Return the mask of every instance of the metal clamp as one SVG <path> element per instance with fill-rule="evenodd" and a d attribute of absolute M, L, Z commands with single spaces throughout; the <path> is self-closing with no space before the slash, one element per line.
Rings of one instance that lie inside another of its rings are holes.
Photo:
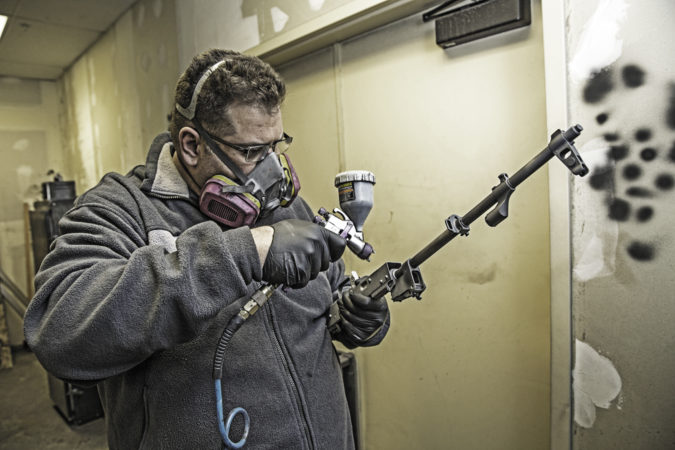
<path fill-rule="evenodd" d="M 453 214 L 446 219 L 445 223 L 448 230 L 456 235 L 468 236 L 470 230 L 469 226 L 465 225 L 462 221 L 461 217 L 455 214 Z"/>
<path fill-rule="evenodd" d="M 391 292 L 392 301 L 402 301 L 405 299 L 413 297 L 421 301 L 421 294 L 427 288 L 422 278 L 421 272 L 418 267 L 412 267 L 408 259 L 398 270 L 396 274 L 396 279 L 394 287 Z"/>

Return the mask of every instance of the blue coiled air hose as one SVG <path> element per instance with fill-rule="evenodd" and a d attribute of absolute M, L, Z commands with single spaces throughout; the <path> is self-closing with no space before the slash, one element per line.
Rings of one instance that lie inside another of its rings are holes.
<path fill-rule="evenodd" d="M 238 313 L 228 323 L 219 339 L 214 358 L 213 373 L 219 431 L 222 439 L 227 448 L 236 449 L 242 448 L 245 444 L 250 428 L 250 418 L 246 410 L 241 407 L 235 407 L 229 413 L 226 422 L 224 415 L 223 406 L 222 389 L 221 382 L 225 351 L 232 337 L 247 319 L 256 313 L 269 299 L 278 285 L 271 284 L 262 286 L 251 298 Z M 231 426 L 234 419 L 238 414 L 242 414 L 244 421 L 244 430 L 241 439 L 233 443 L 229 436 Z"/>

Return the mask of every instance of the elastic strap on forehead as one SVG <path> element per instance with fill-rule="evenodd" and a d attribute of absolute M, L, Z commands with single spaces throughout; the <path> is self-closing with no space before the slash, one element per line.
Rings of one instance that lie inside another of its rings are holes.
<path fill-rule="evenodd" d="M 198 98 L 200 92 L 203 86 L 206 81 L 215 70 L 221 65 L 225 63 L 225 59 L 214 64 L 207 69 L 201 77 L 197 83 L 194 89 L 190 103 L 187 108 L 182 107 L 180 104 L 176 103 L 176 108 L 180 114 L 189 120 L 191 120 L 195 117 Z"/>

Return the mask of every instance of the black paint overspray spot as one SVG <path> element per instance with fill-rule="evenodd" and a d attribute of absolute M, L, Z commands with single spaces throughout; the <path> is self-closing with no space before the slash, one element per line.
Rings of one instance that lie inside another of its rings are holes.
<path fill-rule="evenodd" d="M 607 113 L 601 113 L 596 116 L 596 122 L 600 125 L 604 124 L 608 119 L 609 117 Z"/>
<path fill-rule="evenodd" d="M 613 189 L 614 185 L 614 176 L 615 172 L 613 167 L 609 166 L 601 167 L 596 169 L 589 179 L 589 182 L 592 188 L 596 190 Z"/>
<path fill-rule="evenodd" d="M 606 95 L 613 90 L 614 86 L 612 78 L 612 71 L 608 68 L 594 74 L 592 76 L 588 81 L 583 91 L 583 98 L 586 103 L 597 103 L 603 100 Z"/>
<path fill-rule="evenodd" d="M 670 161 L 675 163 L 675 141 L 674 141 L 672 146 L 669 151 L 668 158 Z"/>
<path fill-rule="evenodd" d="M 675 184 L 675 180 L 673 176 L 669 174 L 662 174 L 657 176 L 655 183 L 658 188 L 662 190 L 668 190 L 672 189 Z"/>
<path fill-rule="evenodd" d="M 619 140 L 621 138 L 620 137 L 618 133 L 605 133 L 603 136 L 604 139 L 608 142 L 614 142 Z"/>
<path fill-rule="evenodd" d="M 609 158 L 614 159 L 612 160 L 618 161 L 623 159 L 627 157 L 629 153 L 629 148 L 625 145 L 614 145 L 609 148 L 608 154 Z"/>
<path fill-rule="evenodd" d="M 612 200 L 609 206 L 609 218 L 620 222 L 627 221 L 630 215 L 631 208 L 629 203 L 622 199 L 617 198 Z"/>
<path fill-rule="evenodd" d="M 657 151 L 653 148 L 649 147 L 644 149 L 640 152 L 640 156 L 642 160 L 647 161 L 651 161 L 655 159 L 657 155 Z"/>
<path fill-rule="evenodd" d="M 669 104 L 666 116 L 666 124 L 670 129 L 675 130 L 675 83 L 670 83 L 670 91 Z"/>
<path fill-rule="evenodd" d="M 628 164 L 627 166 L 623 168 L 623 177 L 627 180 L 637 180 L 642 174 L 642 169 L 636 164 Z"/>
<path fill-rule="evenodd" d="M 639 66 L 635 65 L 626 65 L 622 70 L 622 79 L 624 83 L 627 87 L 634 88 L 638 87 L 644 84 L 645 73 Z"/>
<path fill-rule="evenodd" d="M 649 221 L 653 217 L 654 211 L 652 207 L 646 206 L 638 209 L 636 213 L 636 217 L 639 222 L 644 222 Z"/>
<path fill-rule="evenodd" d="M 644 198 L 649 198 L 653 197 L 653 192 L 648 189 L 640 187 L 632 187 L 626 190 L 626 195 L 631 196 L 629 197 Z"/>
<path fill-rule="evenodd" d="M 634 259 L 638 261 L 650 261 L 654 259 L 655 254 L 655 250 L 652 245 L 643 243 L 638 241 L 634 241 L 628 246 L 627 251 L 630 256 Z"/>
<path fill-rule="evenodd" d="M 627 164 L 623 169 L 623 176 L 626 180 L 630 180 L 630 181 L 638 179 L 642 174 L 642 170 L 639 165 L 633 164 Z"/>
<path fill-rule="evenodd" d="M 635 135 L 635 139 L 640 142 L 644 142 L 652 138 L 652 132 L 650 129 L 646 128 L 641 128 L 636 131 Z"/>

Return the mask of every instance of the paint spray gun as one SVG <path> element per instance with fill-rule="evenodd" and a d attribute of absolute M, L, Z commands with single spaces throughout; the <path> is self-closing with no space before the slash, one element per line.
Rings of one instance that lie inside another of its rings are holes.
<path fill-rule="evenodd" d="M 354 170 L 340 173 L 335 177 L 335 185 L 338 190 L 340 208 L 335 208 L 332 213 L 321 207 L 313 221 L 345 239 L 350 250 L 360 258 L 366 260 L 374 253 L 373 247 L 363 239 L 363 225 L 373 205 L 373 187 L 375 183 L 375 175 L 369 171 Z M 237 314 L 229 322 L 219 340 L 214 357 L 213 374 L 215 389 L 219 430 L 223 441 L 228 448 L 240 448 L 245 444 L 249 431 L 250 421 L 247 411 L 239 406 L 231 411 L 225 419 L 222 404 L 221 380 L 225 351 L 232 337 L 245 321 L 254 314 L 268 301 L 279 286 L 278 284 L 265 284 L 256 291 Z M 244 431 L 240 440 L 236 442 L 230 441 L 229 433 L 232 422 L 239 413 L 243 416 L 244 424 Z"/>
<path fill-rule="evenodd" d="M 347 242 L 347 246 L 355 255 L 367 261 L 374 252 L 373 247 L 363 240 L 363 225 L 373 205 L 373 187 L 375 183 L 375 178 L 372 172 L 360 170 L 353 170 L 336 174 L 335 185 L 338 190 L 339 201 L 341 208 L 335 208 L 331 214 L 324 207 L 320 208 L 314 222 L 323 226 L 328 230 L 344 238 Z"/>

